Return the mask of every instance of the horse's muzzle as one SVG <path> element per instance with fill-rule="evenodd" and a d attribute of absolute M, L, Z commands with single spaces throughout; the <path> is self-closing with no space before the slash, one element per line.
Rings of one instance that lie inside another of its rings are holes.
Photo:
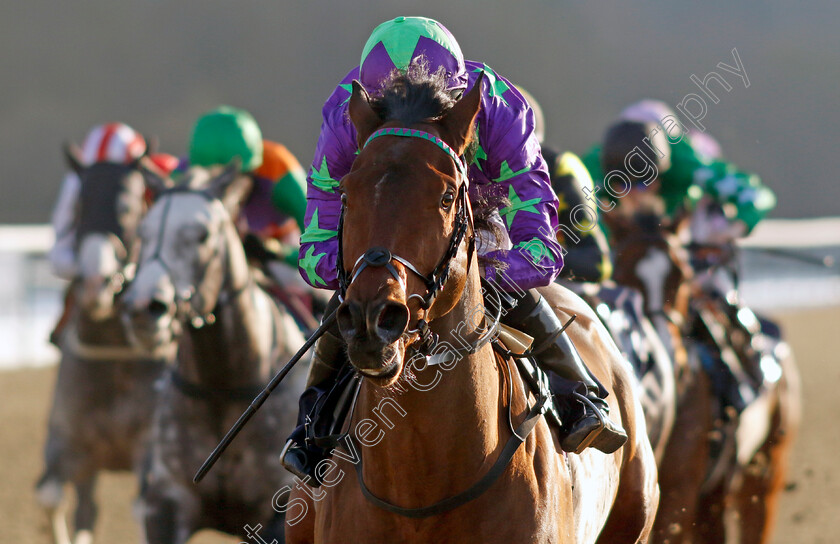
<path fill-rule="evenodd" d="M 398 343 L 404 332 L 409 320 L 409 311 L 405 304 L 390 300 L 372 302 L 365 304 L 352 300 L 347 300 L 338 309 L 338 326 L 341 334 L 347 344 L 350 361 L 362 374 L 372 377 L 389 377 L 397 372 L 402 359 L 402 353 Z"/>

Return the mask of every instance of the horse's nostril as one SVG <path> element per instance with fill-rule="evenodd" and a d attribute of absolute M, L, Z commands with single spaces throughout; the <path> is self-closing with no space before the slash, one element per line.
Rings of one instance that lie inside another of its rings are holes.
<path fill-rule="evenodd" d="M 344 338 L 352 338 L 364 334 L 365 330 L 365 322 L 361 308 L 358 304 L 352 301 L 348 301 L 341 305 L 337 310 L 337 321 L 339 330 Z"/>
<path fill-rule="evenodd" d="M 387 302 L 381 306 L 375 322 L 377 334 L 384 343 L 390 344 L 398 340 L 405 330 L 408 323 L 409 317 L 408 309 L 405 305 L 392 302 Z"/>
<path fill-rule="evenodd" d="M 167 304 L 161 301 L 157 300 L 152 300 L 148 306 L 148 311 L 154 318 L 159 318 L 163 316 L 167 313 L 169 308 Z"/>

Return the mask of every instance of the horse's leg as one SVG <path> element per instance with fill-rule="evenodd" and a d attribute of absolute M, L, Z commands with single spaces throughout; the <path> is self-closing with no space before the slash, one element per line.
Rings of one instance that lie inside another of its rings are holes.
<path fill-rule="evenodd" d="M 150 450 L 146 461 L 143 465 L 140 480 L 140 495 L 135 504 L 134 512 L 141 529 L 141 541 L 145 544 L 185 544 L 194 532 L 198 530 L 201 513 L 201 502 L 192 490 L 171 482 L 171 476 L 155 456 L 155 452 Z"/>
<path fill-rule="evenodd" d="M 52 531 L 55 544 L 71 544 L 70 533 L 67 521 L 67 504 L 64 493 L 64 486 L 67 480 L 62 462 L 63 441 L 56 430 L 50 426 L 49 432 L 45 449 L 45 469 L 36 486 L 36 498 L 47 514 Z"/>
<path fill-rule="evenodd" d="M 799 377 L 792 359 L 783 362 L 783 376 L 778 384 L 777 400 L 768 438 L 744 471 L 742 484 L 735 498 L 735 506 L 740 516 L 739 523 L 742 544 L 763 544 L 769 541 L 774 527 L 779 498 L 784 487 L 791 447 L 798 429 L 800 416 Z"/>
<path fill-rule="evenodd" d="M 698 508 L 699 492 L 706 477 L 710 453 L 708 433 L 712 425 L 711 418 L 710 393 L 707 376 L 701 372 L 694 372 L 693 377 L 694 383 L 681 392 L 674 429 L 659 466 L 659 482 L 661 494 L 660 506 L 654 525 L 652 542 L 668 543 L 691 542 L 695 524 L 702 515 Z"/>
<path fill-rule="evenodd" d="M 93 531 L 98 511 L 94 496 L 95 486 L 97 479 L 95 474 L 80 482 L 76 482 L 75 487 L 77 495 L 77 505 L 75 514 L 74 533 L 73 544 L 91 544 L 93 540 Z"/>
<path fill-rule="evenodd" d="M 729 484 L 731 479 L 728 477 L 723 479 L 703 494 L 698 502 L 698 515 L 695 526 L 696 542 L 700 543 L 715 544 L 727 542 L 726 520 L 728 492 L 730 488 Z"/>
<path fill-rule="evenodd" d="M 194 497 L 185 490 L 180 490 L 173 493 L 154 493 L 141 499 L 141 508 L 143 532 L 146 544 L 183 544 L 187 542 L 194 532 L 199 529 L 198 522 L 200 510 L 199 499 Z"/>

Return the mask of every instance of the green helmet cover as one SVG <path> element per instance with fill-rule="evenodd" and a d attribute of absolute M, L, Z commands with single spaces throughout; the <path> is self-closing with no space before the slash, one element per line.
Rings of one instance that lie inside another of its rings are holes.
<path fill-rule="evenodd" d="M 238 157 L 242 162 L 242 171 L 252 171 L 262 164 L 263 143 L 260 128 L 251 114 L 244 110 L 226 106 L 221 106 L 201 116 L 195 124 L 190 142 L 189 157 L 191 164 L 207 167 L 226 164 Z"/>

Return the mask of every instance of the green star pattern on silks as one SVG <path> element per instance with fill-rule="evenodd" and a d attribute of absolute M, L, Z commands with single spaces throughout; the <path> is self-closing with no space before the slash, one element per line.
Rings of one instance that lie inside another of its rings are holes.
<path fill-rule="evenodd" d="M 352 95 L 352 83 L 348 84 L 341 84 L 338 86 L 348 92 L 348 97 L 341 103 L 343 104 L 349 102 L 350 99 Z"/>
<path fill-rule="evenodd" d="M 541 213 L 533 206 L 540 202 L 541 198 L 538 197 L 530 200 L 522 201 L 518 194 L 515 191 L 512 185 L 509 188 L 509 198 L 511 202 L 510 206 L 504 208 L 500 210 L 500 214 L 505 217 L 508 228 L 510 228 L 516 215 L 520 211 L 537 214 Z"/>
<path fill-rule="evenodd" d="M 476 122 L 475 131 L 475 136 L 476 148 L 472 163 L 476 165 L 478 169 L 483 171 L 481 164 L 477 161 L 480 159 L 485 161 L 488 159 L 488 155 L 481 145 L 479 138 L 479 126 Z"/>
<path fill-rule="evenodd" d="M 326 192 L 332 193 L 338 185 L 338 181 L 331 178 L 328 168 L 326 156 L 324 156 L 320 169 L 315 170 L 314 165 L 311 169 L 310 173 L 313 185 L 318 188 Z"/>
<path fill-rule="evenodd" d="M 331 239 L 337 236 L 337 230 L 332 230 L 320 228 L 318 217 L 319 210 L 316 208 L 309 223 L 306 227 L 304 232 L 300 238 L 300 243 L 321 242 Z"/>
<path fill-rule="evenodd" d="M 507 161 L 503 161 L 500 168 L 500 176 L 492 180 L 495 182 L 502 182 L 528 171 L 531 166 L 527 166 L 522 169 L 517 171 L 513 171 L 510 167 Z"/>
<path fill-rule="evenodd" d="M 514 247 L 523 249 L 529 253 L 532 261 L 535 264 L 539 264 L 542 259 L 546 257 L 552 262 L 555 262 L 555 259 L 547 248 L 543 241 L 536 238 L 530 240 L 521 242 Z"/>
<path fill-rule="evenodd" d="M 483 68 L 478 68 L 473 71 L 476 72 L 482 72 L 487 76 L 489 87 L 489 93 L 492 98 L 498 97 L 507 107 L 509 105 L 503 95 L 507 91 L 511 89 L 504 80 L 500 79 L 494 71 L 488 66 L 484 64 Z"/>
<path fill-rule="evenodd" d="M 325 255 L 326 257 L 326 253 L 321 253 L 317 255 L 314 255 L 315 247 L 311 245 L 304 256 L 299 261 L 299 267 L 306 273 L 309 283 L 315 285 L 321 284 L 326 286 L 326 282 L 316 273 L 316 266 Z"/>
<path fill-rule="evenodd" d="M 388 33 L 380 39 L 395 67 L 401 70 L 405 70 L 411 62 L 420 37 L 425 37 L 433 40 L 450 51 L 454 56 L 459 53 L 452 50 L 449 38 L 439 25 L 430 20 L 421 18 L 411 19 L 404 19 L 395 22 L 399 25 L 399 31 Z M 378 42 L 372 42 L 367 45 L 362 54 L 362 64 L 372 49 Z"/>

